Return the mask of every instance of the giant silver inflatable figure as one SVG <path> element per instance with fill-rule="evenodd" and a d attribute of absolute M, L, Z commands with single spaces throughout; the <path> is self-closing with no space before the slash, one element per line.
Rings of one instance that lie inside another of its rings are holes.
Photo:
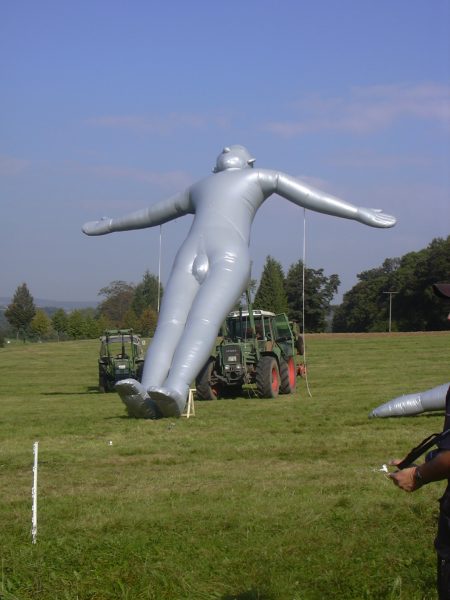
<path fill-rule="evenodd" d="M 269 196 L 276 193 L 300 206 L 322 213 L 354 220 L 373 227 L 387 228 L 395 225 L 395 218 L 378 210 L 359 207 L 317 190 L 286 174 L 275 170 L 254 169 L 254 159 L 244 146 L 236 145 L 225 148 L 218 157 L 213 174 L 194 184 L 184 191 L 143 210 L 116 219 L 106 218 L 85 224 L 82 231 L 90 236 L 157 226 L 187 214 L 195 215 L 188 235 L 178 252 L 165 290 L 155 335 L 147 353 L 141 383 L 131 379 L 119 382 L 116 387 L 130 414 L 138 417 L 179 416 L 184 409 L 190 385 L 208 358 L 221 324 L 248 284 L 250 273 L 249 245 L 251 224 L 258 209 Z"/>

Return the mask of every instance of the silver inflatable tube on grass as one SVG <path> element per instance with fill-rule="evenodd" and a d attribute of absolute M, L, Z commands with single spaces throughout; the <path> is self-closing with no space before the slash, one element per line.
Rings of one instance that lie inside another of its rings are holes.
<path fill-rule="evenodd" d="M 450 385 L 450 381 L 431 389 L 421 392 L 404 395 L 393 399 L 377 407 L 370 413 L 369 417 L 379 417 L 383 418 L 397 416 L 409 416 L 418 414 L 429 411 L 439 411 L 445 408 L 446 395 Z"/>

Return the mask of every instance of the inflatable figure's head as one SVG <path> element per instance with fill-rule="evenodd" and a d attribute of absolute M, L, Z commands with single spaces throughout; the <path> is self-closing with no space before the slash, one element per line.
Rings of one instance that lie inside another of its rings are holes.
<path fill-rule="evenodd" d="M 233 145 L 224 148 L 222 152 L 218 157 L 216 162 L 216 166 L 213 170 L 214 173 L 226 170 L 237 169 L 252 168 L 255 160 L 244 146 L 238 145 Z"/>

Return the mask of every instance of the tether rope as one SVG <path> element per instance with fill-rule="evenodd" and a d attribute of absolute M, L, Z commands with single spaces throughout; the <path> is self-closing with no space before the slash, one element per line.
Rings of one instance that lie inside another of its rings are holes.
<path fill-rule="evenodd" d="M 302 264 L 302 333 L 304 345 L 303 360 L 305 368 L 305 380 L 308 393 L 309 397 L 312 398 L 312 394 L 310 389 L 308 377 L 307 352 L 306 336 L 305 323 L 305 290 L 306 268 L 306 208 L 304 208 L 303 229 L 303 250 L 302 257 L 303 255 Z"/>
<path fill-rule="evenodd" d="M 159 249 L 158 270 L 158 286 L 157 307 L 157 311 L 159 315 L 160 307 L 160 301 L 161 279 L 161 261 L 162 239 L 162 225 L 160 225 L 159 240 Z"/>

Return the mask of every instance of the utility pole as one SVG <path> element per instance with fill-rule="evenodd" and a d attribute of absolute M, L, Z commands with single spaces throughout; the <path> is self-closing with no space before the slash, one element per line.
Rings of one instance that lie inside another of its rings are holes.
<path fill-rule="evenodd" d="M 393 295 L 398 293 L 399 292 L 389 291 L 387 292 L 383 292 L 384 294 L 388 294 L 389 296 L 389 333 L 391 333 L 392 313 L 392 297 Z"/>

